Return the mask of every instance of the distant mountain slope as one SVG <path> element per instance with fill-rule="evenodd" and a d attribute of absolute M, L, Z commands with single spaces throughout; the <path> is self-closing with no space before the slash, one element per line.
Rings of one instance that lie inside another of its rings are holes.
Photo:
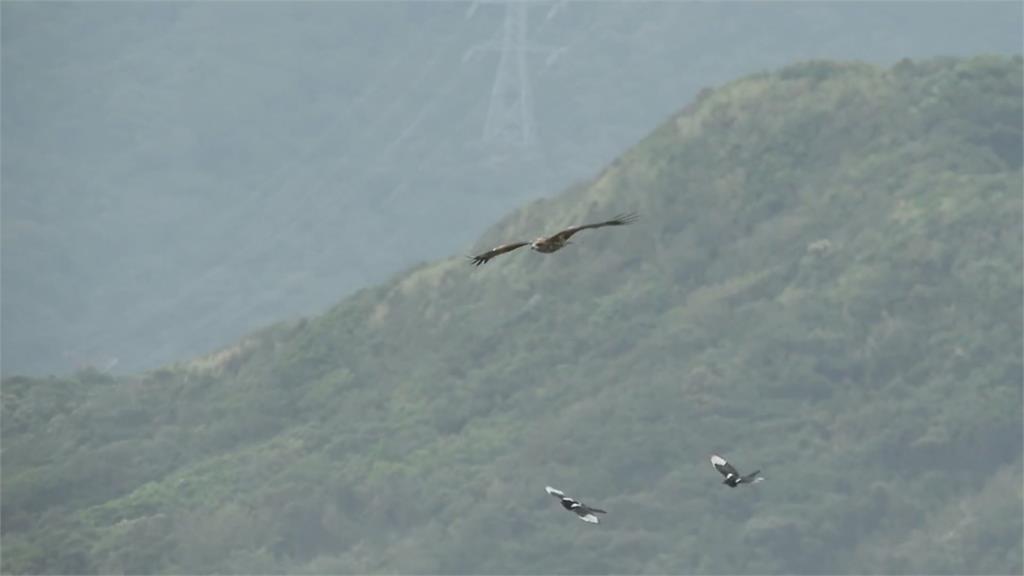
<path fill-rule="evenodd" d="M 1017 53 L 1021 46 L 1022 7 L 1013 3 L 833 3 L 529 2 L 527 42 L 551 51 L 530 51 L 526 60 L 536 145 L 522 156 L 482 139 L 501 59 L 502 40 L 507 8 L 503 3 L 415 2 L 222 3 L 214 2 L 114 3 L 1 2 L 2 114 L 2 375 L 58 375 L 90 365 L 126 374 L 207 353 L 281 319 L 322 312 L 342 297 L 416 263 L 447 255 L 474 240 L 500 214 L 592 175 L 704 87 L 806 58 L 857 59 L 880 63 L 944 54 Z M 519 67 L 507 89 L 518 94 Z"/>
<path fill-rule="evenodd" d="M 319 317 L 271 327 L 211 356 L 136 376 L 115 378 L 89 370 L 61 380 L 7 379 L 3 386 L 2 518 L 4 572 L 127 573 L 1020 573 L 1022 562 L 1022 221 L 1022 62 L 1019 57 L 902 61 L 892 68 L 812 61 L 740 80 L 703 94 L 590 182 L 512 213 L 479 240 L 478 248 L 629 210 L 643 215 L 634 226 L 580 234 L 575 244 L 552 256 L 518 251 L 474 269 L 461 256 L 423 266 L 352 296 Z M 575 521 L 543 492 L 548 483 L 609 511 L 598 527 Z M 763 472 L 766 482 L 731 490 L 707 462 L 712 451 Z"/>

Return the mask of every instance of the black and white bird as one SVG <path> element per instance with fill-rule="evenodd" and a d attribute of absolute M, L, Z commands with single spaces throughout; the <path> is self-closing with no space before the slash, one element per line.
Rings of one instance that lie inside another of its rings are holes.
<path fill-rule="evenodd" d="M 628 214 L 622 214 L 608 221 L 572 226 L 547 237 L 539 237 L 532 241 L 519 241 L 501 245 L 469 258 L 474 265 L 479 266 L 499 255 L 510 252 L 524 246 L 529 246 L 533 250 L 539 253 L 548 254 L 559 250 L 570 243 L 569 239 L 577 233 L 584 230 L 612 226 L 618 226 L 627 225 L 636 221 L 638 215 L 632 213 Z"/>
<path fill-rule="evenodd" d="M 573 498 L 567 496 L 561 491 L 549 486 L 545 486 L 547 493 L 559 499 L 562 506 L 567 510 L 576 514 L 582 520 L 589 523 L 598 524 L 599 520 L 595 514 L 606 514 L 605 510 L 590 507 Z"/>
<path fill-rule="evenodd" d="M 760 475 L 760 470 L 757 470 L 752 473 L 745 476 L 740 475 L 736 469 L 722 457 L 714 453 L 710 459 L 713 466 L 717 471 L 725 477 L 723 483 L 731 487 L 735 487 L 741 484 L 751 484 L 760 482 L 765 479 Z"/>

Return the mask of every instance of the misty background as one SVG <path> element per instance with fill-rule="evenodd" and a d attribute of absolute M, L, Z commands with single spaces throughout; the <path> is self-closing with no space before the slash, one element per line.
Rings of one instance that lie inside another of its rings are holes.
<path fill-rule="evenodd" d="M 0 572 L 16 574 L 331 574 L 354 573 L 547 574 L 1020 574 L 1024 568 L 1024 364 L 1024 77 L 1021 3 L 36 3 L 2 2 L 2 382 L 0 386 Z M 631 225 L 583 231 L 555 255 L 522 249 L 475 268 L 464 257 L 504 243 L 627 212 L 641 216 Z M 543 490 L 548 484 L 608 512 L 597 526 L 578 521 Z M 714 452 L 766 481 L 728 489 L 707 459 Z"/>
<path fill-rule="evenodd" d="M 700 91 L 743 75 L 807 59 L 861 60 L 889 64 L 908 57 L 1020 52 L 1021 5 L 1015 2 L 627 3 L 298 3 L 2 3 L 2 370 L 5 375 L 63 373 L 87 366 L 118 372 L 148 369 L 215 349 L 272 322 L 321 311 L 345 296 L 425 260 L 469 251 L 474 239 L 510 209 L 589 178 Z"/>

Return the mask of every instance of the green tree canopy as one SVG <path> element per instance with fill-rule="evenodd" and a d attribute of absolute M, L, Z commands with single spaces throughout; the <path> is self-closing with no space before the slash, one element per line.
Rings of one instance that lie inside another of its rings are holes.
<path fill-rule="evenodd" d="M 980 57 L 902 62 L 892 68 L 825 62 L 799 64 L 708 90 L 591 181 L 512 213 L 465 252 L 630 210 L 643 215 L 633 226 L 580 233 L 574 244 L 551 256 L 520 250 L 475 269 L 459 257 L 418 267 L 345 300 L 322 316 L 269 327 L 214 355 L 127 378 L 84 372 L 61 379 L 7 379 L 3 384 L 2 520 L 4 573 L 1018 573 L 1022 571 L 1022 171 L 1022 59 Z M 563 513 L 542 488 L 549 483 L 609 511 L 597 527 Z M 760 467 L 767 480 L 753 487 L 725 488 L 706 459 L 711 452 L 722 452 L 746 472 Z"/>

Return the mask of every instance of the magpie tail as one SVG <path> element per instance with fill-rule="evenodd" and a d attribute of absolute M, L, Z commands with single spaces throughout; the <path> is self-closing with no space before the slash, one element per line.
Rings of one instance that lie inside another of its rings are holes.
<path fill-rule="evenodd" d="M 760 474 L 760 470 L 757 470 L 747 475 L 742 477 L 741 482 L 748 483 L 755 483 L 763 480 L 764 479 Z"/>

